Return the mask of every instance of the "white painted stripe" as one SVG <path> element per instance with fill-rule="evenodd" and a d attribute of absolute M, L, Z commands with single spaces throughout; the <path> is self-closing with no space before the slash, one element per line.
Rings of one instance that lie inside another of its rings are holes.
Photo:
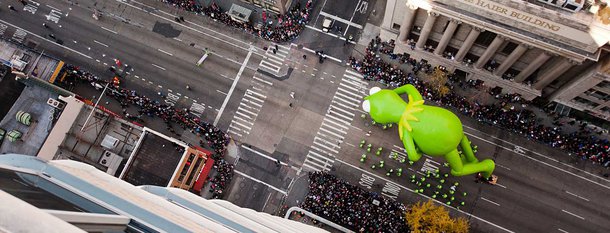
<path fill-rule="evenodd" d="M 250 179 L 254 181 L 264 185 L 277 191 L 285 196 L 287 196 L 287 191 L 280 189 L 269 184 L 252 177 L 244 173 L 237 170 L 234 170 L 235 173 Z"/>
<path fill-rule="evenodd" d="M 569 214 L 582 220 L 585 220 L 585 218 L 583 217 L 570 212 L 562 209 L 562 212 Z"/>
<path fill-rule="evenodd" d="M 495 202 L 490 200 L 483 197 L 481 197 L 481 199 L 491 203 L 495 205 L 499 206 L 501 205 Z"/>
<path fill-rule="evenodd" d="M 266 96 L 257 92 L 249 90 L 247 90 L 246 93 L 249 93 L 257 95 L 261 97 L 262 98 L 267 98 Z"/>
<path fill-rule="evenodd" d="M 496 224 L 474 215 L 460 209 L 456 209 L 455 207 L 447 205 L 443 202 L 430 198 L 430 197 L 420 193 L 417 193 L 420 197 L 431 200 L 437 203 L 438 204 L 454 210 L 466 215 L 477 219 L 502 230 L 507 232 L 514 233 L 514 231 L 512 231 Z M 402 185 L 396 183 L 384 177 L 379 176 L 375 174 L 353 165 L 347 162 L 340 160 L 335 160 L 340 163 L 351 167 L 369 175 L 392 184 L 410 192 L 413 192 L 413 190 L 406 187 Z"/>
<path fill-rule="evenodd" d="M 364 28 L 360 25 L 342 18 L 339 17 L 335 15 L 332 15 L 321 10 L 319 14 L 328 18 L 330 18 L 348 25 L 359 29 L 363 29 Z"/>
<path fill-rule="evenodd" d="M 564 191 L 567 193 L 574 196 L 584 200 L 587 201 L 589 201 L 589 199 L 583 197 L 576 194 L 572 193 L 568 191 Z"/>
<path fill-rule="evenodd" d="M 242 111 L 250 114 L 254 116 L 255 118 L 258 114 L 259 113 L 255 113 L 250 111 L 243 108 L 240 107 L 242 106 L 238 106 L 237 112 L 241 112 Z"/>
<path fill-rule="evenodd" d="M 344 83 L 345 82 L 340 82 L 339 85 L 344 87 L 348 89 L 350 89 L 356 92 L 361 92 L 361 90 L 353 86 L 350 86 Z"/>
<path fill-rule="evenodd" d="M 109 47 L 109 46 L 103 43 L 96 40 L 94 40 L 94 43 L 96 43 L 105 47 Z"/>
<path fill-rule="evenodd" d="M 338 150 L 333 147 L 336 146 L 336 144 L 331 144 L 333 143 L 324 140 L 317 137 L 315 137 L 313 143 L 316 145 L 326 149 L 335 153 L 338 153 Z"/>
<path fill-rule="evenodd" d="M 308 156 L 304 162 L 304 164 L 307 164 L 314 165 L 323 169 L 326 169 L 327 165 L 331 165 L 326 162 L 318 159 L 311 156 Z"/>
<path fill-rule="evenodd" d="M 339 101 L 343 103 L 347 104 L 350 106 L 346 106 L 342 105 L 347 109 L 349 109 L 351 110 L 355 108 L 359 107 L 361 102 L 355 102 L 347 100 L 338 95 L 335 95 L 333 98 L 333 100 L 339 102 Z"/>
<path fill-rule="evenodd" d="M 172 56 L 174 55 L 166 51 L 159 49 L 158 50 L 158 51 L 166 54 L 170 56 Z"/>
<path fill-rule="evenodd" d="M 326 133 L 320 131 L 316 134 L 319 138 L 329 141 L 342 141 L 342 139 L 329 134 L 324 134 Z"/>
<path fill-rule="evenodd" d="M 265 103 L 263 102 L 265 101 L 253 96 L 247 92 L 246 92 L 244 96 L 244 100 L 246 98 L 248 98 L 248 100 L 253 100 L 259 102 L 261 104 Z"/>
<path fill-rule="evenodd" d="M 110 29 L 106 28 L 102 26 L 101 28 L 104 30 L 108 31 L 115 34 L 119 34 L 117 32 Z"/>
<path fill-rule="evenodd" d="M 324 164 L 331 164 L 331 166 L 334 162 L 334 157 L 331 156 L 331 157 L 324 156 L 312 150 L 310 150 L 307 157 L 310 158 L 315 159 L 323 163 Z"/>
<path fill-rule="evenodd" d="M 242 135 L 238 133 L 233 131 L 234 130 L 228 129 L 227 132 L 231 134 L 236 135 L 240 137 L 244 137 Z"/>
<path fill-rule="evenodd" d="M 341 112 L 336 111 L 337 108 L 334 108 L 330 111 L 331 115 L 332 115 L 337 117 L 343 120 L 348 121 L 352 121 L 353 119 L 353 118 L 340 113 Z"/>
<path fill-rule="evenodd" d="M 569 233 L 569 232 L 564 230 L 560 228 L 558 228 L 559 231 L 565 233 Z"/>
<path fill-rule="evenodd" d="M 283 58 L 285 57 L 279 57 L 281 56 L 270 54 L 266 54 L 268 55 L 264 57 L 267 59 L 263 61 L 270 62 L 280 65 L 283 65 Z"/>
<path fill-rule="evenodd" d="M 236 111 L 236 114 L 240 115 L 247 118 L 251 120 L 253 120 L 253 118 L 239 111 Z"/>
<path fill-rule="evenodd" d="M 317 172 L 317 171 L 321 171 L 323 170 L 314 167 L 308 164 L 304 163 L 302 167 L 303 168 L 309 168 L 304 170 L 311 170 Z"/>
<path fill-rule="evenodd" d="M 273 70 L 279 70 L 280 68 L 280 66 L 273 63 L 269 62 L 269 60 L 264 60 L 258 65 Z M 275 67 L 273 68 L 270 67 Z"/>
<path fill-rule="evenodd" d="M 246 120 L 246 119 L 239 117 L 241 116 L 234 115 L 234 117 L 233 122 L 240 123 L 240 121 L 244 123 L 245 124 L 247 124 L 251 126 L 254 124 L 249 120 Z M 236 120 L 241 120 L 239 121 L 234 121 Z M 250 131 L 250 128 L 249 129 Z"/>
<path fill-rule="evenodd" d="M 336 91 L 335 96 L 338 95 L 347 99 L 352 100 L 353 103 L 360 103 L 361 101 L 362 100 L 349 96 L 348 96 L 339 92 L 337 92 Z"/>
<path fill-rule="evenodd" d="M 230 129 L 234 129 L 240 132 L 244 133 L 249 134 L 249 132 L 243 129 L 236 126 L 235 126 L 231 123 L 229 127 Z"/>
<path fill-rule="evenodd" d="M 152 64 L 152 66 L 154 66 L 162 70 L 166 70 L 166 69 L 162 67 L 155 64 Z"/>
<path fill-rule="evenodd" d="M 233 121 L 232 119 L 232 123 L 234 123 L 247 129 L 248 131 L 251 130 L 251 127 L 249 127 L 243 124 L 239 121 L 234 120 L 239 118 L 236 117 L 235 116 Z M 243 122 L 243 119 L 242 120 Z"/>
<path fill-rule="evenodd" d="M 348 106 L 341 102 L 337 101 L 340 99 L 336 98 L 338 99 L 333 98 L 333 100 L 331 102 L 334 108 L 337 105 L 341 106 L 347 109 L 353 109 L 356 108 L 352 106 Z"/>
<path fill-rule="evenodd" d="M 243 98 L 242 100 L 246 102 L 250 103 L 259 107 L 260 109 L 262 106 L 262 104 L 259 104 L 255 102 L 250 100 L 250 99 Z"/>
<path fill-rule="evenodd" d="M 346 72 L 356 77 L 363 78 L 364 76 L 358 72 L 350 68 L 346 69 Z"/>
<path fill-rule="evenodd" d="M 342 134 L 346 134 L 346 132 L 341 130 L 339 130 L 328 125 L 325 123 L 323 123 L 321 127 L 318 129 L 321 130 L 317 133 L 320 133 L 320 131 L 324 131 L 326 133 L 331 134 L 343 140 L 344 138 L 344 136 L 342 135 L 340 135 L 325 128 L 324 127 L 324 126 L 328 127 L 332 129 L 338 130 L 338 131 L 344 133 Z"/>
<path fill-rule="evenodd" d="M 219 90 L 215 90 L 218 92 L 224 95 L 227 95 L 227 93 L 225 93 Z"/>
<path fill-rule="evenodd" d="M 334 154 L 330 152 L 325 149 L 320 148 L 316 145 L 312 145 L 311 148 L 311 149 L 316 151 L 320 153 L 320 154 L 324 154 L 328 156 L 334 156 Z"/>
<path fill-rule="evenodd" d="M 368 83 L 363 81 L 359 78 L 354 76 L 348 75 L 347 74 L 343 76 L 347 78 L 341 79 L 344 81 L 348 81 L 354 83 L 355 85 L 362 86 L 368 86 Z"/>
<path fill-rule="evenodd" d="M 327 114 L 325 119 L 323 120 L 330 123 L 331 123 L 347 130 L 349 129 L 348 125 L 351 125 L 341 120 L 331 116 L 332 115 Z M 342 123 L 344 124 L 341 124 Z"/>
<path fill-rule="evenodd" d="M 334 126 L 329 124 L 325 122 L 321 125 L 328 128 L 334 131 L 343 135 L 345 135 L 348 133 L 342 129 L 334 127 Z M 327 129 L 325 129 L 325 131 L 330 132 L 332 132 Z M 322 129 L 322 128 L 323 127 L 319 128 Z"/>
<path fill-rule="evenodd" d="M 274 84 L 270 82 L 258 77 L 254 76 L 253 75 L 253 79 L 255 79 L 262 82 L 272 86 Z"/>
<path fill-rule="evenodd" d="M 258 151 L 244 145 L 242 145 L 242 149 L 243 148 L 252 152 L 262 157 L 270 160 L 274 162 L 275 162 L 278 160 L 270 156 Z M 280 164 L 283 165 L 288 165 L 287 163 L 283 162 L 280 161 Z"/>
<path fill-rule="evenodd" d="M 270 71 L 275 72 L 273 73 L 278 73 L 280 69 L 278 66 L 278 68 L 274 68 L 270 67 L 265 64 L 262 63 L 258 66 L 261 67 Z"/>
<path fill-rule="evenodd" d="M 344 83 L 351 85 L 357 88 L 361 89 L 362 90 L 357 92 L 360 93 L 366 90 L 366 86 L 349 79 L 342 79 L 341 81 Z"/>
<path fill-rule="evenodd" d="M 244 106 L 246 108 L 254 110 L 258 112 L 261 110 L 258 108 L 253 107 L 249 106 L 244 102 L 242 101 L 239 106 Z"/>

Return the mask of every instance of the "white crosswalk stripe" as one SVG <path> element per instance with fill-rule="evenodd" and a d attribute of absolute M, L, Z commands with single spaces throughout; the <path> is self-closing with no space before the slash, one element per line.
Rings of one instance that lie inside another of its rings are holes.
<path fill-rule="evenodd" d="M 366 90 L 368 83 L 357 80 L 353 80 L 354 78 L 363 77 L 356 73 L 352 74 L 352 70 L 347 70 L 332 100 L 326 115 L 315 137 L 302 167 L 303 170 L 314 171 L 329 171 L 332 167 L 336 156 L 340 151 L 344 139 L 355 116 L 355 111 L 361 104 L 362 99 L 365 95 L 364 90 Z"/>
<path fill-rule="evenodd" d="M 47 16 L 46 14 L 46 19 L 55 23 L 58 23 L 62 15 L 62 12 L 54 9 L 52 9 L 50 13 Z"/>
<path fill-rule="evenodd" d="M 274 54 L 273 51 L 276 45 L 271 45 L 267 50 L 265 54 L 264 59 L 260 62 L 259 66 L 264 70 L 273 74 L 278 75 L 279 72 L 284 65 L 284 62 L 289 53 L 290 48 L 282 45 L 277 45 L 278 48 Z"/>
<path fill-rule="evenodd" d="M 19 28 L 19 30 L 18 28 L 14 34 L 13 33 L 12 40 L 16 41 L 20 43 L 22 43 L 24 39 L 27 34 L 27 32 L 22 29 Z"/>
<path fill-rule="evenodd" d="M 266 95 L 269 88 L 274 84 L 261 77 L 255 76 L 259 73 L 255 73 L 251 82 L 253 85 L 252 89 L 247 89 L 244 94 L 241 101 L 236 110 L 227 132 L 231 134 L 236 138 L 243 139 L 243 137 L 250 134 L 258 115 L 267 97 Z"/>

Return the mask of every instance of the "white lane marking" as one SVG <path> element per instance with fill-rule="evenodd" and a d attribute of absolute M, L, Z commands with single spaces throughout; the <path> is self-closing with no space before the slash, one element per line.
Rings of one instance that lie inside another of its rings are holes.
<path fill-rule="evenodd" d="M 286 196 L 287 196 L 287 191 L 285 191 L 269 184 L 257 179 L 250 176 L 244 173 L 234 169 L 235 173 L 250 179 L 254 181 L 264 185 L 277 191 L 281 193 Z"/>
<path fill-rule="evenodd" d="M 569 232 L 564 230 L 560 228 L 558 228 L 559 231 L 565 233 L 569 233 Z"/>
<path fill-rule="evenodd" d="M 330 18 L 343 23 L 359 29 L 363 29 L 364 28 L 360 25 L 344 19 L 334 15 L 332 15 L 321 10 L 319 14 L 328 18 Z"/>
<path fill-rule="evenodd" d="M 273 84 L 274 83 L 265 80 L 261 78 L 254 76 L 253 75 L 253 79 L 255 79 L 262 82 L 272 86 Z"/>
<path fill-rule="evenodd" d="M 540 163 L 556 169 L 560 171 L 574 176 L 580 178 L 584 180 L 598 185 L 607 189 L 610 189 L 610 186 L 606 185 L 600 183 L 582 176 L 570 171 L 565 170 L 556 166 L 540 160 L 526 155 L 524 154 L 517 153 L 512 149 L 495 143 L 486 139 L 467 132 L 463 132 L 470 137 L 476 138 L 486 142 L 512 152 L 526 158 Z M 577 169 L 581 172 L 583 170 Z M 562 165 L 564 165 L 563 162 Z"/>
<path fill-rule="evenodd" d="M 507 189 L 507 187 L 503 185 L 497 183 L 494 185 Z"/>
<path fill-rule="evenodd" d="M 501 165 L 497 163 L 495 163 L 495 165 L 508 170 L 510 171 L 511 169 L 505 166 Z"/>
<path fill-rule="evenodd" d="M 103 43 L 96 40 L 94 40 L 94 43 L 96 43 L 105 47 L 109 47 L 109 46 Z"/>
<path fill-rule="evenodd" d="M 172 38 L 175 40 L 182 42 L 182 40 L 178 38 Z"/>
<path fill-rule="evenodd" d="M 151 65 L 154 66 L 162 70 L 166 70 L 166 69 L 158 65 L 154 64 Z"/>
<path fill-rule="evenodd" d="M 519 146 L 515 144 L 505 140 L 498 138 L 494 136 L 481 131 L 469 126 L 465 125 L 462 125 L 466 128 L 470 128 L 468 129 L 479 132 L 487 135 L 495 140 L 498 140 L 511 145 L 515 146 L 515 148 L 519 147 Z M 597 175 L 582 169 L 573 166 L 568 164 L 563 163 L 559 162 L 563 165 L 574 169 L 579 171 L 590 175 L 595 177 L 599 177 Z M 556 161 L 558 162 L 556 159 L 546 156 L 538 152 L 524 148 L 520 148 L 524 150 L 537 155 L 544 158 L 548 159 L 552 161 Z M 609 189 L 610 189 L 610 187 L 606 186 L 603 186 Z M 610 180 L 606 180 L 606 182 L 610 182 Z M 495 146 L 496 144 L 491 143 Z"/>
<path fill-rule="evenodd" d="M 495 205 L 499 206 L 501 205 L 495 202 L 490 200 L 483 197 L 481 197 L 481 199 L 491 203 Z"/>
<path fill-rule="evenodd" d="M 343 62 L 339 59 L 332 56 L 327 55 L 326 57 L 331 59 L 332 60 L 337 61 L 337 62 L 341 63 Z M 305 47 L 302 48 L 307 51 L 315 54 L 316 52 L 313 50 L 309 48 Z M 306 27 L 311 27 L 307 25 L 306 25 Z M 317 30 L 319 30 L 318 28 Z"/>
<path fill-rule="evenodd" d="M 233 83 L 219 111 L 213 124 L 215 126 L 217 125 L 224 110 L 241 76 L 254 50 L 254 48 L 250 46 L 250 49 Z"/>
<path fill-rule="evenodd" d="M 93 59 L 92 57 L 82 53 L 70 48 L 63 45 L 58 44 L 46 38 L 33 33 L 29 31 L 12 24 L 3 20 L 0 20 L 3 24 L 6 24 L 18 29 L 22 30 L 34 36 L 44 40 L 50 43 L 56 44 L 55 45 L 63 48 L 73 52 L 87 58 L 92 59 Z"/>
<path fill-rule="evenodd" d="M 274 158 L 263 153 L 248 147 L 244 145 L 242 145 L 242 149 L 243 148 L 252 152 L 262 157 L 270 160 L 274 162 L 278 160 Z M 280 164 L 283 165 L 288 165 L 287 163 L 280 161 Z"/>
<path fill-rule="evenodd" d="M 566 191 L 566 193 L 579 198 L 586 201 L 589 201 L 589 199 L 583 197 L 576 194 L 570 192 L 566 190 L 565 193 Z"/>
<path fill-rule="evenodd" d="M 52 9 L 59 11 L 62 11 L 60 10 L 59 9 L 54 7 L 47 4 L 45 4 L 46 6 Z"/>
<path fill-rule="evenodd" d="M 570 212 L 562 209 L 562 213 L 563 212 L 578 218 L 582 220 L 585 220 L 585 218 L 583 217 Z"/>
<path fill-rule="evenodd" d="M 119 34 L 117 32 L 110 29 L 106 28 L 102 26 L 101 28 L 104 30 L 108 31 L 115 34 Z"/>
<path fill-rule="evenodd" d="M 158 50 L 158 51 L 166 54 L 170 56 L 172 56 L 174 55 L 166 51 L 159 49 Z"/>
<path fill-rule="evenodd" d="M 484 219 L 475 215 L 473 215 L 460 209 L 456 209 L 455 207 L 447 205 L 443 202 L 430 198 L 430 197 L 420 193 L 416 194 L 422 197 L 429 199 L 437 203 L 438 204 L 454 210 L 468 216 L 472 217 L 488 224 L 505 231 L 514 233 L 514 231 L 512 231 L 494 223 Z M 337 159 L 335 161 L 339 162 L 345 165 L 349 166 L 362 172 L 366 173 L 371 176 L 373 176 L 379 179 L 386 181 L 387 183 L 391 183 L 408 191 L 413 193 L 413 190 L 406 187 L 400 184 L 398 184 L 394 182 L 383 177 L 377 175 L 344 161 Z"/>
<path fill-rule="evenodd" d="M 219 90 L 215 90 L 218 92 L 222 94 L 227 95 L 227 93 L 225 93 Z"/>

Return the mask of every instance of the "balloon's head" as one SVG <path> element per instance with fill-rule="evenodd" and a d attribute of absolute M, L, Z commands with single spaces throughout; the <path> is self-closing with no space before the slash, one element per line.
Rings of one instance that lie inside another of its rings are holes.
<path fill-rule="evenodd" d="M 372 87 L 369 92 L 370 95 L 364 98 L 362 105 L 363 110 L 371 115 L 372 119 L 379 123 L 394 123 L 399 122 L 402 112 L 405 109 L 406 103 L 398 94 L 391 90 L 386 89 L 382 89 L 378 87 Z"/>

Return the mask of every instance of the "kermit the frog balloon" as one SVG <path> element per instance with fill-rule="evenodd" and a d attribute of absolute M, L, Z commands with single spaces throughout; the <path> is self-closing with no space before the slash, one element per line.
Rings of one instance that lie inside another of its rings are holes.
<path fill-rule="evenodd" d="M 444 157 L 451 167 L 451 174 L 455 176 L 462 176 L 477 173 L 481 173 L 483 177 L 489 178 L 494 170 L 495 166 L 494 162 L 489 159 L 480 161 L 474 156 L 469 139 L 464 135 L 461 122 L 457 116 L 448 110 L 438 107 L 425 105 L 421 95 L 413 85 L 408 84 L 392 90 L 373 87 L 363 103 L 363 109 L 370 114 L 374 121 L 380 123 L 398 123 L 399 135 L 407 152 L 409 160 L 417 161 L 425 154 L 436 157 Z M 406 93 L 408 97 L 408 104 L 399 96 Z M 461 154 L 457 151 L 458 144 L 461 148 Z"/>

